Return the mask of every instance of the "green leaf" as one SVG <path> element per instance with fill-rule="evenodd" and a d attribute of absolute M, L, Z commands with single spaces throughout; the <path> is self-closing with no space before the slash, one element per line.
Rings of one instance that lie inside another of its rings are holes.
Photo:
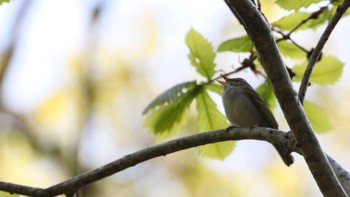
<path fill-rule="evenodd" d="M 257 86 L 256 90 L 263 99 L 264 101 L 270 109 L 272 109 L 276 107 L 276 98 L 273 91 L 272 87 L 268 79 L 266 79 L 264 83 L 262 83 L 258 88 Z"/>
<path fill-rule="evenodd" d="M 244 36 L 242 37 L 236 38 L 229 40 L 226 41 L 221 44 L 218 49 L 218 52 L 223 52 L 227 51 L 232 52 L 248 52 L 253 48 L 253 44 L 249 37 L 248 36 Z"/>
<path fill-rule="evenodd" d="M 271 24 L 275 27 L 278 27 L 279 29 L 289 31 L 293 29 L 297 26 L 303 21 L 310 17 L 313 13 L 303 12 L 296 12 L 285 16 L 274 22 Z M 330 19 L 332 14 L 332 10 L 325 9 L 324 8 L 322 12 L 317 18 L 311 19 L 306 22 L 295 31 L 304 30 L 310 28 L 315 29 L 326 22 Z"/>
<path fill-rule="evenodd" d="M 157 135 L 162 135 L 166 134 L 170 136 L 170 135 L 174 134 L 178 129 L 179 131 L 180 126 L 183 121 L 191 103 L 198 93 L 202 90 L 202 86 L 197 86 L 185 93 L 181 94 L 177 99 L 172 102 L 167 104 L 160 107 L 150 114 L 148 118 L 145 121 L 144 126 L 149 128 L 151 132 Z"/>
<path fill-rule="evenodd" d="M 158 96 L 144 109 L 143 114 L 145 114 L 157 107 L 159 106 L 173 102 L 177 99 L 184 93 L 190 91 L 197 86 L 195 81 L 188 81 L 190 82 L 186 82 L 178 84 L 170 88 Z"/>
<path fill-rule="evenodd" d="M 326 85 L 333 84 L 340 78 L 343 71 L 344 64 L 340 60 L 333 56 L 326 56 L 324 55 L 321 60 L 321 61 L 316 64 L 311 76 L 310 81 L 311 82 L 320 85 Z M 292 67 L 293 72 L 297 75 L 292 79 L 295 81 L 301 81 L 305 71 L 308 62 L 304 62 L 305 63 Z"/>
<path fill-rule="evenodd" d="M 254 63 L 258 69 L 261 69 L 258 71 L 262 72 L 260 71 L 264 71 L 264 69 L 260 62 L 258 58 L 257 57 L 254 61 Z"/>
<path fill-rule="evenodd" d="M 229 125 L 226 118 L 217 108 L 215 103 L 210 97 L 206 91 L 201 91 L 201 93 L 196 97 L 198 114 L 198 131 L 202 132 L 210 130 L 222 129 L 228 127 Z M 222 159 L 226 158 L 234 148 L 234 142 L 221 142 L 219 143 L 211 144 L 199 147 L 198 149 L 201 155 L 209 158 Z"/>
<path fill-rule="evenodd" d="M 309 120 L 311 125 L 315 132 L 319 133 L 323 133 L 333 129 L 332 125 L 326 113 L 323 109 L 316 105 L 310 102 L 305 100 L 304 102 L 304 106 L 305 112 Z"/>
<path fill-rule="evenodd" d="M 324 8 L 321 14 L 316 19 L 310 20 L 303 25 L 303 27 L 308 28 L 310 28 L 315 29 L 324 24 L 330 20 L 334 14 L 336 10 L 336 7 L 333 7 L 333 8 L 329 10 L 328 8 Z"/>
<path fill-rule="evenodd" d="M 277 0 L 276 2 L 280 7 L 285 9 L 288 10 L 297 10 L 303 7 L 308 7 L 312 4 L 321 2 L 321 0 Z"/>
<path fill-rule="evenodd" d="M 205 90 L 201 91 L 196 98 L 198 114 L 198 130 L 201 131 L 213 130 L 225 128 L 229 126 L 229 125 L 225 116 L 218 110 L 216 105 L 212 99 L 210 97 L 208 93 L 205 88 Z"/>
<path fill-rule="evenodd" d="M 283 17 L 276 21 L 272 23 L 273 26 L 283 30 L 289 31 L 291 30 L 301 23 L 301 21 L 302 21 L 308 18 L 311 14 L 307 12 L 296 12 Z M 300 26 L 299 31 L 301 28 Z"/>
<path fill-rule="evenodd" d="M 207 87 L 206 88 L 212 92 L 214 92 L 220 95 L 221 97 L 222 93 L 222 90 L 223 92 L 222 86 L 217 84 L 209 84 L 205 86 Z"/>
<path fill-rule="evenodd" d="M 331 0 L 331 4 L 334 6 L 338 6 L 342 4 L 343 2 L 343 0 Z"/>
<path fill-rule="evenodd" d="M 295 45 L 294 44 L 287 41 L 281 41 L 277 43 L 277 44 L 281 53 L 286 57 L 288 57 L 298 59 L 305 58 L 307 54 Z"/>
<path fill-rule="evenodd" d="M 209 80 L 210 80 L 213 75 L 215 74 L 215 69 L 214 71 L 215 66 L 216 66 L 214 62 L 215 56 L 216 56 L 214 52 L 213 47 L 209 41 L 196 31 L 195 31 L 192 27 L 188 33 L 187 32 L 186 39 L 186 43 L 190 50 L 190 52 L 188 56 L 190 60 L 192 65 L 197 69 L 197 72 Z"/>

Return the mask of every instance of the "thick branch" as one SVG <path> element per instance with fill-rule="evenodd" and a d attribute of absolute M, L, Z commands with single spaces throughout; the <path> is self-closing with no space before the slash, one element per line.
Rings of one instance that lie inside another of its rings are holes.
<path fill-rule="evenodd" d="M 314 67 L 317 61 L 318 60 L 323 48 L 327 41 L 330 35 L 339 21 L 350 5 L 350 0 L 344 0 L 343 4 L 338 7 L 337 11 L 329 23 L 322 35 L 311 55 L 309 59 L 309 61 L 302 79 L 298 94 L 300 102 L 303 103 L 311 75 Z"/>
<path fill-rule="evenodd" d="M 265 128 L 257 128 L 255 129 L 241 129 L 219 130 L 210 132 L 202 133 L 195 135 L 181 138 L 157 145 L 126 156 L 102 167 L 90 172 L 84 173 L 78 176 L 57 185 L 51 187 L 46 190 L 45 193 L 54 195 L 69 191 L 75 191 L 79 188 L 98 180 L 114 174 L 127 168 L 150 159 L 161 156 L 164 156 L 171 153 L 190 148 L 212 143 L 231 140 L 253 139 L 260 140 L 264 140 L 270 142 L 287 142 L 286 135 L 281 131 Z"/>
<path fill-rule="evenodd" d="M 89 172 L 84 173 L 75 177 L 46 189 L 28 187 L 7 183 L 0 182 L 0 190 L 18 194 L 40 197 L 41 196 L 54 196 L 62 194 L 73 193 L 85 186 L 96 181 L 112 175 L 135 165 L 156 157 L 162 156 L 179 151 L 211 143 L 233 140 L 241 140 L 248 139 L 261 140 L 276 144 L 283 144 L 291 150 L 295 150 L 295 141 L 292 135 L 288 135 L 287 133 L 275 129 L 265 128 L 232 128 L 228 129 L 206 132 L 173 140 L 153 146 L 125 156 L 122 158 Z"/>
<path fill-rule="evenodd" d="M 212 143 L 233 140 L 240 140 L 249 139 L 266 141 L 273 144 L 282 144 L 292 151 L 300 152 L 296 145 L 296 141 L 293 134 L 280 131 L 275 129 L 263 128 L 255 128 L 251 129 L 245 128 L 229 128 L 229 129 L 206 132 L 173 140 L 148 148 L 132 153 L 92 171 L 86 172 L 63 182 L 46 189 L 24 186 L 10 183 L 0 182 L 0 190 L 11 193 L 37 197 L 44 196 L 54 196 L 62 194 L 70 194 L 74 193 L 87 185 L 126 169 L 148 160 L 154 158 L 190 148 Z M 350 191 L 350 184 L 349 173 L 342 169 L 341 166 L 329 157 L 331 163 L 343 185 L 345 185 L 348 192 Z"/>
<path fill-rule="evenodd" d="M 19 194 L 29 196 L 34 196 L 35 191 L 41 190 L 45 190 L 44 189 L 33 187 L 26 186 L 10 183 L 4 182 L 0 182 L 0 191 L 3 191 L 8 192 L 12 194 Z"/>
<path fill-rule="evenodd" d="M 346 192 L 349 197 L 350 195 L 350 176 L 349 172 L 348 172 L 344 169 L 332 158 L 328 155 L 327 156 L 327 157 L 333 169 L 341 184 Z"/>
<path fill-rule="evenodd" d="M 296 138 L 305 159 L 312 174 L 324 196 L 347 196 L 339 182 L 317 140 L 310 125 L 302 106 L 293 88 L 283 61 L 271 32 L 270 26 L 266 19 L 256 7 L 251 0 L 226 0 L 226 2 L 235 15 L 245 28 L 248 34 L 255 46 L 259 60 L 264 68 L 272 84 L 275 93 L 287 121 Z"/>

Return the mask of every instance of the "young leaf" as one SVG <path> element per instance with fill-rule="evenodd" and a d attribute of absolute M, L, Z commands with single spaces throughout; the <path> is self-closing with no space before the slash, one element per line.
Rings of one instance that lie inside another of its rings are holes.
<path fill-rule="evenodd" d="M 258 87 L 257 86 L 256 90 L 263 99 L 264 101 L 270 109 L 272 109 L 276 107 L 276 98 L 273 92 L 273 90 L 271 85 L 268 79 L 266 79 L 265 82 Z"/>
<path fill-rule="evenodd" d="M 214 92 L 220 95 L 221 97 L 222 93 L 222 86 L 217 84 L 208 84 L 207 86 L 206 84 L 206 89 L 207 89 L 212 92 Z"/>
<path fill-rule="evenodd" d="M 333 8 L 329 10 L 330 9 L 324 8 L 322 12 L 316 19 L 310 20 L 303 25 L 303 27 L 308 28 L 310 28 L 315 29 L 329 21 L 334 14 L 336 10 L 336 7 L 333 7 Z"/>
<path fill-rule="evenodd" d="M 144 126 L 149 128 L 152 133 L 159 135 L 166 133 L 170 135 L 176 132 L 181 124 L 191 103 L 196 96 L 202 89 L 200 86 L 196 86 L 196 88 L 194 88 L 176 98 L 173 102 L 167 104 L 160 107 L 150 114 L 148 118 L 144 121 Z"/>
<path fill-rule="evenodd" d="M 297 12 L 286 16 L 272 23 L 273 27 L 278 27 L 279 29 L 289 31 L 293 29 L 303 21 L 308 18 L 312 15 L 312 13 L 304 12 Z M 315 29 L 329 20 L 331 17 L 333 10 L 323 9 L 322 13 L 319 14 L 317 18 L 314 18 L 309 20 L 297 29 L 296 31 L 303 30 L 310 28 Z"/>
<path fill-rule="evenodd" d="M 305 58 L 307 54 L 304 52 L 302 50 L 292 43 L 285 41 L 281 41 L 277 43 L 277 44 L 281 53 L 286 57 L 288 57 L 298 59 Z"/>
<path fill-rule="evenodd" d="M 198 130 L 201 131 L 213 130 L 217 129 L 221 129 L 229 126 L 229 125 L 225 116 L 218 110 L 216 105 L 212 99 L 210 97 L 208 93 L 205 88 L 205 90 L 201 91 L 196 98 L 198 114 Z"/>
<path fill-rule="evenodd" d="M 307 12 L 296 12 L 283 17 L 276 21 L 271 24 L 275 27 L 278 27 L 279 29 L 289 31 L 293 29 L 295 27 L 300 24 L 300 22 L 308 18 L 311 14 Z M 301 26 L 298 30 L 302 29 Z M 304 28 L 304 25 L 303 26 Z"/>
<path fill-rule="evenodd" d="M 305 112 L 308 118 L 313 129 L 318 133 L 323 133 L 333 129 L 332 125 L 326 113 L 323 109 L 316 105 L 310 102 L 305 100 L 304 102 L 304 106 Z"/>
<path fill-rule="evenodd" d="M 249 37 L 248 36 L 244 36 L 242 37 L 236 38 L 229 40 L 226 41 L 221 44 L 218 49 L 218 52 L 223 52 L 227 51 L 232 52 L 248 52 L 253 48 L 253 44 Z"/>
<path fill-rule="evenodd" d="M 196 68 L 198 73 L 205 77 L 206 79 L 210 80 L 213 75 L 215 74 L 215 70 L 214 69 L 216 65 L 214 64 L 215 54 L 213 48 L 210 42 L 200 34 L 192 28 L 191 28 L 189 32 L 187 33 L 186 38 L 186 43 L 190 50 L 190 52 L 188 56 L 190 60 L 192 65 Z"/>
<path fill-rule="evenodd" d="M 202 132 L 210 130 L 221 129 L 228 127 L 229 125 L 225 116 L 217 109 L 216 105 L 212 99 L 211 99 L 206 90 L 202 90 L 196 98 L 198 114 L 198 132 Z M 233 150 L 234 144 L 233 142 L 223 142 L 202 146 L 198 148 L 200 154 L 206 157 L 218 159 L 223 159 L 228 156 L 231 151 Z"/>
<path fill-rule="evenodd" d="M 194 81 L 188 81 L 190 82 L 186 82 L 178 84 L 170 88 L 158 96 L 144 109 L 143 114 L 145 114 L 149 112 L 151 110 L 159 106 L 169 103 L 174 102 L 179 97 L 186 92 L 190 91 L 196 86 L 196 82 Z"/>
<path fill-rule="evenodd" d="M 343 2 L 343 0 L 332 0 L 331 3 L 333 6 L 338 6 L 342 4 Z"/>
<path fill-rule="evenodd" d="M 320 85 L 326 85 L 333 84 L 340 78 L 343 71 L 344 64 L 340 60 L 333 56 L 323 56 L 321 60 L 321 61 L 316 64 L 310 79 L 310 82 Z M 303 64 L 295 66 L 292 68 L 293 72 L 297 75 L 292 79 L 295 81 L 301 81 L 302 78 L 304 74 L 307 64 L 307 62 L 303 63 Z"/>
<path fill-rule="evenodd" d="M 311 5 L 311 4 L 320 2 L 321 0 L 289 0 L 277 0 L 276 2 L 280 7 L 285 9 L 288 10 L 297 10 L 303 7 L 305 7 L 305 8 Z"/>

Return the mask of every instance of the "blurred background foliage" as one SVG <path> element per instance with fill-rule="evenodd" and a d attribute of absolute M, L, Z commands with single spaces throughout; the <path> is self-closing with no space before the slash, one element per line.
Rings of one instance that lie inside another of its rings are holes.
<path fill-rule="evenodd" d="M 0 180 L 39 187 L 48 187 L 84 171 L 93 169 L 132 152 L 155 144 L 153 134 L 143 127 L 145 119 L 141 112 L 157 95 L 176 84 L 199 78 L 187 57 L 189 51 L 185 43 L 185 35 L 192 26 L 210 40 L 216 49 L 221 42 L 245 34 L 223 1 L 180 0 L 176 1 L 104 0 L 62 0 L 18 0 L 0 5 L 0 67 L 0 159 Z M 220 196 L 321 196 L 301 157 L 296 156 L 296 164 L 287 169 L 271 146 L 264 142 L 245 141 L 237 143 L 234 153 L 222 161 L 202 158 L 192 149 L 149 161 L 86 187 L 83 191 L 84 196 Z M 346 168 L 350 168 L 349 145 L 350 135 L 350 100 L 349 69 L 345 65 L 342 77 L 335 85 L 310 87 L 306 98 L 324 109 L 333 125 L 333 130 L 319 136 L 324 149 Z M 326 47 L 325 53 L 337 56 L 342 62 L 349 62 L 349 47 L 343 41 L 350 32 L 349 18 L 344 18 L 335 31 Z M 218 69 L 233 70 L 247 54 L 221 53 L 215 60 Z M 293 35 L 304 47 L 313 48 L 325 25 L 315 30 L 308 30 Z M 262 10 L 270 21 L 274 21 L 289 12 L 280 9 L 270 0 L 262 1 Z M 197 115 L 192 105 L 188 116 L 181 128 L 178 135 L 188 135 L 196 130 Z M 258 77 L 249 71 L 242 71 L 237 76 L 246 78 L 255 88 L 264 82 L 263 77 Z M 288 129 L 281 112 L 277 107 L 275 113 L 282 130 Z M 220 96 L 211 95 L 222 112 Z M 292 61 L 286 58 L 287 65 Z"/>

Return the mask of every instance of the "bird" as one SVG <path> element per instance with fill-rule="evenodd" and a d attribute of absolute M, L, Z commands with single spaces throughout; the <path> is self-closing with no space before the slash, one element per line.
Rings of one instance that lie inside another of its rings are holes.
<path fill-rule="evenodd" d="M 222 99 L 225 113 L 228 120 L 233 126 L 244 127 L 265 127 L 269 128 L 278 129 L 278 124 L 274 116 L 261 97 L 249 84 L 247 81 L 241 78 L 228 78 L 223 75 L 221 75 L 224 81 L 217 80 L 223 87 Z M 289 150 L 281 144 L 273 144 L 273 145 L 286 165 L 289 166 L 294 162 L 293 156 L 291 155 Z"/>

